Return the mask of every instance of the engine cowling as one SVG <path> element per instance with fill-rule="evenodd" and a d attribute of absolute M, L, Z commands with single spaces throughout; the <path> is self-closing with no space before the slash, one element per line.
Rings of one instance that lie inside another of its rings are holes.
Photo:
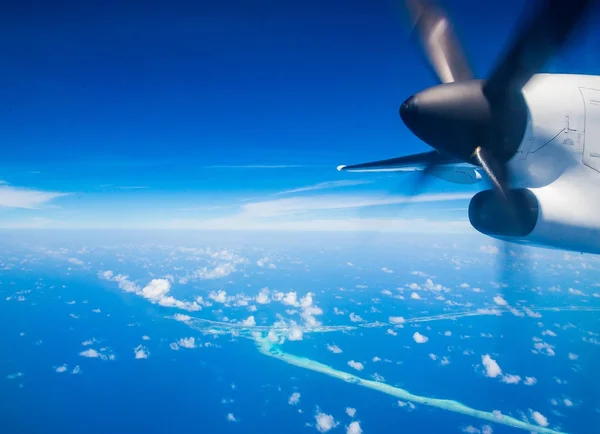
<path fill-rule="evenodd" d="M 525 189 L 514 189 L 510 191 L 521 214 L 522 227 L 517 226 L 500 198 L 491 190 L 481 191 L 474 196 L 469 205 L 469 219 L 471 224 L 477 231 L 492 237 L 522 244 L 580 252 L 600 254 L 600 203 L 597 199 L 600 179 L 596 176 L 591 180 L 587 178 L 575 178 L 569 176 L 543 188 Z"/>
<path fill-rule="evenodd" d="M 514 218 L 509 214 L 509 210 L 503 200 L 497 193 L 492 190 L 485 190 L 478 193 L 471 199 L 468 212 L 470 223 L 476 230 L 486 235 L 497 237 L 507 237 L 524 238 L 531 234 L 537 224 L 540 212 L 539 202 L 534 193 L 527 189 L 514 189 L 510 191 L 513 198 L 513 202 L 521 215 L 521 225 L 514 225 Z"/>

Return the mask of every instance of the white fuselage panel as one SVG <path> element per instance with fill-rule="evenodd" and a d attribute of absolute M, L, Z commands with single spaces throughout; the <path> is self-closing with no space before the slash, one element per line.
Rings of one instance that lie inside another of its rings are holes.
<path fill-rule="evenodd" d="M 593 169 L 600 172 L 600 89 L 580 88 L 585 106 L 585 143 L 583 153 L 583 163 Z"/>
<path fill-rule="evenodd" d="M 509 163 L 513 177 L 513 186 L 531 189 L 540 202 L 539 220 L 533 232 L 521 242 L 537 245 L 584 252 L 600 253 L 600 77 L 584 75 L 540 74 L 533 77 L 523 90 L 529 110 L 529 122 L 519 153 Z"/>

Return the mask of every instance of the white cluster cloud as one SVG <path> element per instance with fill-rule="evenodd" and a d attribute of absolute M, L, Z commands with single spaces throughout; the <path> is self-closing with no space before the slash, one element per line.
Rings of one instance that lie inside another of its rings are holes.
<path fill-rule="evenodd" d="M 432 353 L 431 353 L 428 355 L 430 359 L 434 361 L 439 360 L 441 365 L 444 366 L 445 366 L 451 363 L 448 357 L 447 356 L 443 356 L 440 360 L 439 358 L 436 354 Z"/>
<path fill-rule="evenodd" d="M 196 348 L 195 338 L 194 337 L 191 337 L 187 338 L 182 338 L 177 342 L 180 347 L 191 349 Z"/>
<path fill-rule="evenodd" d="M 377 373 L 374 373 L 372 376 L 372 377 L 374 380 L 374 381 L 383 383 L 384 381 L 385 383 L 385 378 L 381 375 Z"/>
<path fill-rule="evenodd" d="M 324 433 L 329 431 L 333 428 L 337 427 L 340 423 L 335 420 L 332 415 L 324 414 L 326 413 L 319 412 L 315 417 L 316 423 L 316 427 L 319 432 Z"/>
<path fill-rule="evenodd" d="M 362 317 L 359 315 L 352 312 L 349 316 L 351 322 L 362 322 L 364 321 Z"/>
<path fill-rule="evenodd" d="M 500 306 L 508 306 L 508 302 L 501 296 L 503 295 L 498 295 L 493 298 L 493 299 L 495 303 L 496 304 Z"/>
<path fill-rule="evenodd" d="M 293 341 L 298 341 L 303 339 L 303 331 L 298 325 L 295 321 L 291 321 L 290 330 L 288 334 L 288 340 Z"/>
<path fill-rule="evenodd" d="M 214 302 L 223 304 L 227 302 L 227 292 L 223 290 L 218 290 L 220 291 L 211 291 L 209 294 L 208 298 L 214 301 Z"/>
<path fill-rule="evenodd" d="M 279 292 L 275 292 L 273 295 L 273 300 L 278 301 L 285 305 L 291 306 L 298 307 L 299 305 L 297 297 L 297 293 L 294 291 L 292 291 L 287 293 Z"/>
<path fill-rule="evenodd" d="M 588 294 L 586 294 L 582 291 L 577 289 L 571 288 L 569 288 L 568 291 L 570 294 L 575 295 L 581 296 L 585 296 Z"/>
<path fill-rule="evenodd" d="M 471 425 L 468 426 L 462 429 L 463 434 L 464 433 L 471 434 L 493 434 L 493 430 L 491 426 L 487 425 L 484 425 L 479 429 Z"/>
<path fill-rule="evenodd" d="M 500 377 L 500 379 L 503 383 L 510 384 L 516 384 L 520 383 L 522 379 L 519 375 L 507 374 L 502 375 L 502 370 L 496 360 L 495 360 L 488 354 L 482 355 L 482 363 L 485 369 L 485 376 L 492 378 L 496 378 Z M 526 377 L 525 384 L 530 385 L 535 385 L 536 379 L 532 377 Z"/>
<path fill-rule="evenodd" d="M 76 258 L 72 257 L 68 259 L 68 262 L 74 265 L 80 266 L 84 266 L 85 265 L 84 262 Z"/>
<path fill-rule="evenodd" d="M 171 288 L 171 282 L 167 279 L 152 279 L 145 287 L 141 288 L 136 284 L 129 280 L 128 276 L 120 274 L 115 275 L 112 271 L 108 270 L 99 273 L 98 276 L 104 280 L 113 281 L 118 283 L 119 288 L 126 292 L 130 292 L 145 298 L 155 304 L 167 307 L 175 307 L 183 310 L 194 311 L 201 310 L 201 306 L 195 301 L 191 302 L 178 300 L 168 294 Z"/>
<path fill-rule="evenodd" d="M 502 375 L 502 371 L 500 367 L 496 361 L 488 354 L 482 356 L 482 362 L 486 370 L 485 376 L 489 377 L 494 378 Z"/>
<path fill-rule="evenodd" d="M 263 288 L 256 297 L 255 300 L 257 304 L 267 304 L 270 302 L 269 293 L 269 289 L 267 288 Z"/>
<path fill-rule="evenodd" d="M 137 359 L 147 359 L 150 354 L 150 353 L 147 348 L 143 346 L 140 344 L 133 350 L 135 355 L 136 360 Z"/>
<path fill-rule="evenodd" d="M 404 401 L 398 400 L 397 403 L 400 408 L 405 408 L 410 411 L 414 410 L 416 408 L 414 404 L 412 402 L 408 401 Z"/>
<path fill-rule="evenodd" d="M 360 422 L 358 421 L 352 421 L 347 427 L 346 434 L 362 434 L 363 432 L 362 428 L 360 426 Z"/>
<path fill-rule="evenodd" d="M 210 249 L 202 249 L 181 247 L 180 250 L 184 253 L 205 256 L 211 262 L 210 266 L 205 266 L 188 273 L 179 279 L 179 284 L 186 284 L 194 280 L 213 280 L 223 278 L 234 272 L 238 271 L 237 266 L 246 263 L 246 259 L 230 251 L 226 250 L 214 251 Z"/>
<path fill-rule="evenodd" d="M 213 268 L 204 267 L 196 271 L 193 276 L 194 277 L 204 280 L 211 280 L 223 278 L 236 271 L 236 266 L 232 263 L 227 263 L 216 266 Z"/>
<path fill-rule="evenodd" d="M 449 290 L 440 284 L 435 284 L 431 278 L 427 278 L 425 284 L 423 285 L 423 289 L 427 291 L 447 291 Z"/>
<path fill-rule="evenodd" d="M 288 401 L 289 404 L 291 405 L 295 405 L 299 403 L 300 398 L 301 394 L 298 392 L 293 392 Z"/>
<path fill-rule="evenodd" d="M 134 282 L 130 281 L 127 275 L 120 274 L 116 275 L 110 270 L 106 270 L 108 271 L 99 272 L 98 277 L 105 280 L 117 282 L 120 289 L 126 292 L 139 292 L 139 287 Z"/>
<path fill-rule="evenodd" d="M 97 350 L 90 348 L 79 353 L 80 356 L 88 358 L 97 358 L 101 360 L 115 360 L 115 356 L 112 353 L 109 348 L 102 348 L 99 350 Z"/>
<path fill-rule="evenodd" d="M 196 342 L 194 337 L 190 337 L 188 338 L 182 338 L 177 341 L 170 344 L 171 349 L 175 350 L 179 350 L 179 348 L 182 348 L 193 349 L 197 347 Z"/>
<path fill-rule="evenodd" d="M 256 262 L 257 266 L 262 267 L 260 268 L 267 267 L 265 268 L 275 269 L 276 267 L 276 265 L 272 263 L 270 258 L 266 256 L 260 259 Z"/>
<path fill-rule="evenodd" d="M 521 381 L 521 377 L 519 375 L 515 375 L 507 374 L 502 377 L 502 382 L 503 382 L 507 384 L 517 384 Z"/>
<path fill-rule="evenodd" d="M 536 355 L 537 353 L 542 354 L 548 356 L 555 356 L 554 346 L 547 343 L 536 337 L 533 338 L 534 342 L 534 347 L 535 349 L 533 351 Z"/>
<path fill-rule="evenodd" d="M 285 338 L 284 337 L 279 335 L 275 330 L 271 329 L 267 334 L 267 338 L 270 342 L 275 343 L 283 344 L 285 342 Z"/>
<path fill-rule="evenodd" d="M 241 322 L 241 325 L 245 327 L 252 327 L 256 326 L 256 322 L 254 316 L 252 315 L 250 316 Z"/>
<path fill-rule="evenodd" d="M 526 315 L 532 318 L 541 318 L 542 316 L 542 314 L 538 312 L 535 312 L 528 308 L 528 307 L 524 307 L 522 308 Z"/>
<path fill-rule="evenodd" d="M 548 421 L 546 417 L 537 411 L 534 411 L 530 414 L 537 424 L 543 427 L 549 426 L 548 425 Z"/>
<path fill-rule="evenodd" d="M 327 344 L 327 349 L 331 352 L 335 354 L 337 354 L 342 353 L 342 349 L 338 346 L 334 344 Z"/>
<path fill-rule="evenodd" d="M 364 365 L 360 362 L 357 362 L 353 360 L 351 360 L 347 362 L 348 365 L 354 369 L 361 371 L 364 369 Z"/>
<path fill-rule="evenodd" d="M 413 334 L 413 338 L 416 343 L 421 344 L 426 343 L 429 339 L 429 338 L 423 335 L 418 332 L 416 332 Z"/>
<path fill-rule="evenodd" d="M 352 418 L 354 417 L 356 413 L 356 409 L 351 407 L 347 407 L 345 411 L 347 415 L 351 417 Z"/>
<path fill-rule="evenodd" d="M 297 293 L 293 291 L 286 293 L 276 291 L 271 294 L 272 301 L 280 302 L 284 305 L 299 308 L 301 309 L 300 314 L 301 317 L 305 322 L 306 327 L 314 327 L 320 325 L 320 323 L 316 318 L 316 316 L 323 315 L 323 310 L 314 304 L 313 299 L 314 293 L 309 292 L 303 297 L 299 299 Z"/>
<path fill-rule="evenodd" d="M 300 307 L 304 308 L 308 308 L 312 306 L 313 306 L 313 296 L 314 294 L 310 292 L 308 292 L 305 296 L 300 299 Z"/>
<path fill-rule="evenodd" d="M 145 298 L 155 303 L 160 301 L 165 298 L 166 294 L 170 291 L 170 282 L 166 279 L 154 279 L 140 291 L 140 295 Z"/>
<path fill-rule="evenodd" d="M 499 249 L 495 246 L 491 245 L 485 245 L 480 247 L 480 251 L 483 253 L 490 254 L 497 254 L 499 253 Z"/>

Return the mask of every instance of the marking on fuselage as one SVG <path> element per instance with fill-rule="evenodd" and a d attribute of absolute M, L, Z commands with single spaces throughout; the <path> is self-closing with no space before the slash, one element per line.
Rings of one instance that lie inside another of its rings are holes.
<path fill-rule="evenodd" d="M 552 142 L 558 137 L 566 131 L 566 130 L 567 129 L 563 128 L 553 137 L 541 146 L 535 150 L 533 151 L 529 151 L 529 153 L 535 153 L 539 151 L 539 150 L 543 148 L 547 145 Z"/>

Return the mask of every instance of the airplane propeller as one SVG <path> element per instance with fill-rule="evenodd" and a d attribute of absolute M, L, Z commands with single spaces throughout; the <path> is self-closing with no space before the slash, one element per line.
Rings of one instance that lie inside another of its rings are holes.
<path fill-rule="evenodd" d="M 562 46 L 595 0 L 547 0 L 538 5 L 538 9 L 523 21 L 520 28 L 505 54 L 486 80 L 473 80 L 473 75 L 448 16 L 438 5 L 426 0 L 406 0 L 406 5 L 413 25 L 424 52 L 441 85 L 432 87 L 409 97 L 400 107 L 400 116 L 406 125 L 413 133 L 438 151 L 479 166 L 485 171 L 498 195 L 506 204 L 515 224 L 520 224 L 521 220 L 510 191 L 511 174 L 506 163 L 515 155 L 524 135 L 527 121 L 527 110 L 521 91 L 524 85 Z"/>
<path fill-rule="evenodd" d="M 498 217 L 510 221 L 517 232 L 526 232 L 527 220 L 525 207 L 519 196 L 511 193 L 512 176 L 508 163 L 517 152 L 527 127 L 528 113 L 522 89 L 531 77 L 540 70 L 549 59 L 563 47 L 596 0 L 552 0 L 538 1 L 531 13 L 521 21 L 519 28 L 504 54 L 485 80 L 475 79 L 447 14 L 431 0 L 404 0 L 411 21 L 413 33 L 419 41 L 428 62 L 440 84 L 412 95 L 401 104 L 399 111 L 400 117 L 411 132 L 440 153 L 481 167 L 491 181 L 497 202 Z M 433 158 L 415 182 L 412 193 L 416 194 L 425 183 L 424 178 L 438 166 Z M 510 251 L 504 248 L 504 260 L 508 263 Z"/>

